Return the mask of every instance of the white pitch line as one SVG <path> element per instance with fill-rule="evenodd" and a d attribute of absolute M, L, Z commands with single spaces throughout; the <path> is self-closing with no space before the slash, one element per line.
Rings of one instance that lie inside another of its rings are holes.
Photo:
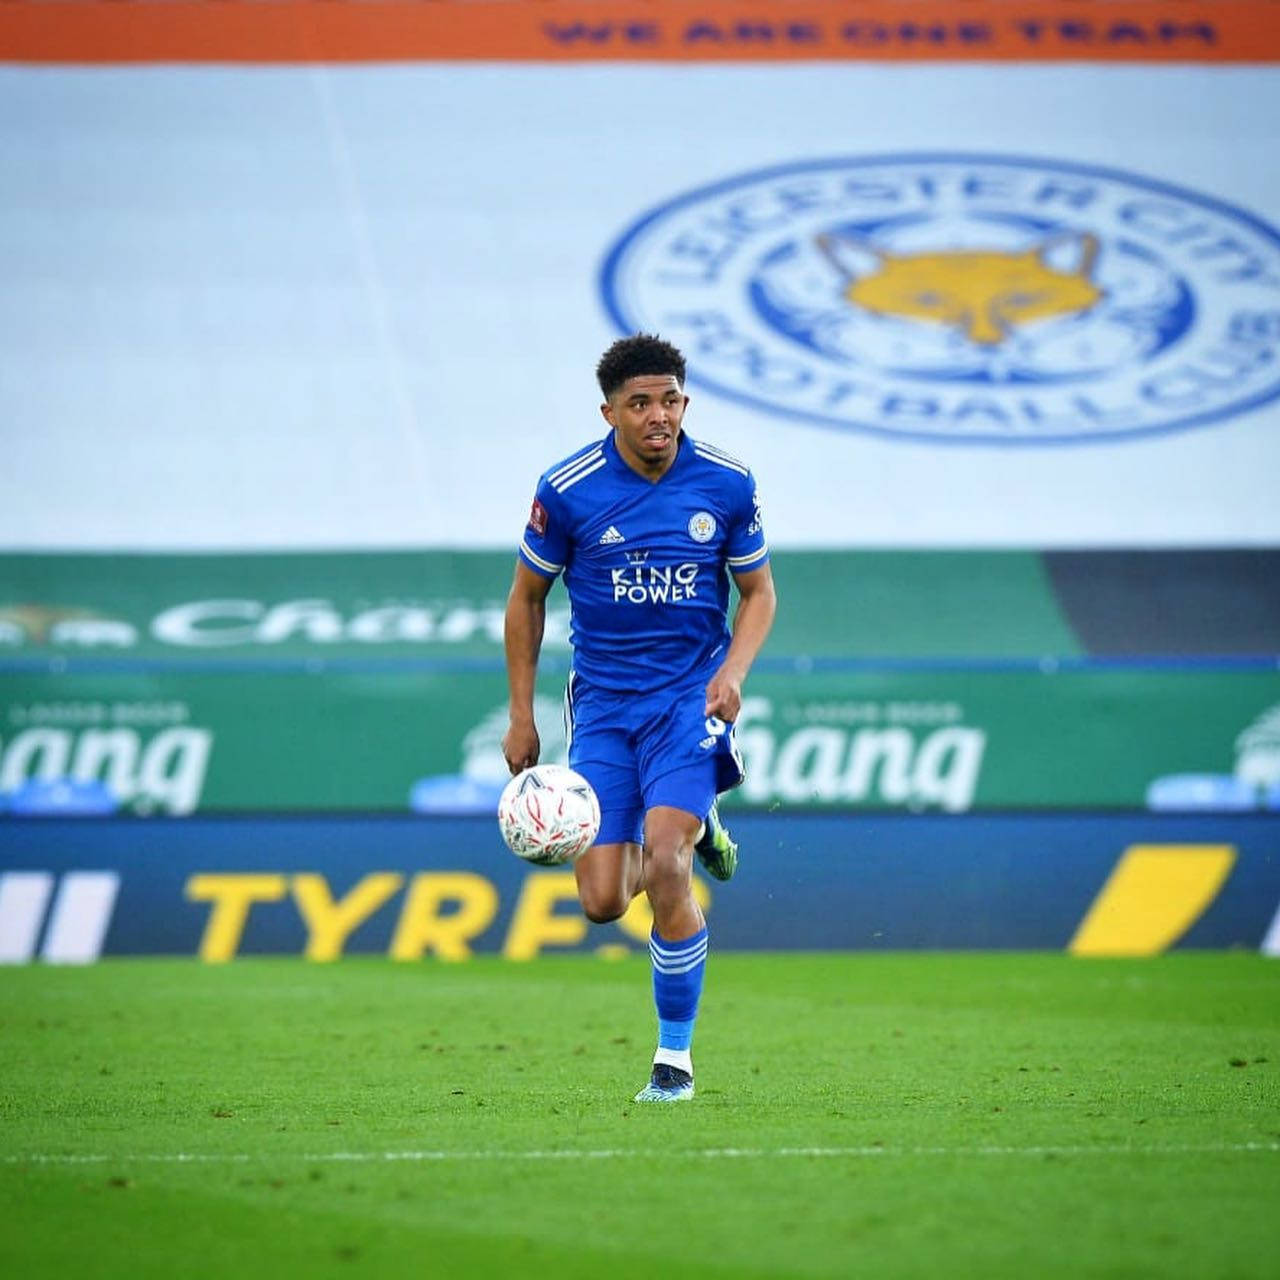
<path fill-rule="evenodd" d="M 1212 1154 L 1280 1153 L 1280 1142 L 1246 1142 L 1229 1144 L 1176 1144 L 1149 1146 L 1118 1144 L 1042 1146 L 927 1146 L 905 1147 L 863 1146 L 837 1147 L 719 1148 L 683 1150 L 623 1149 L 446 1150 L 412 1150 L 375 1152 L 281 1153 L 149 1153 L 127 1154 L 93 1153 L 38 1153 L 0 1156 L 0 1164 L 12 1165 L 147 1164 L 241 1164 L 256 1161 L 287 1161 L 305 1163 L 367 1163 L 481 1161 L 544 1161 L 676 1158 L 699 1159 L 834 1159 L 934 1157 L 1161 1156 Z"/>

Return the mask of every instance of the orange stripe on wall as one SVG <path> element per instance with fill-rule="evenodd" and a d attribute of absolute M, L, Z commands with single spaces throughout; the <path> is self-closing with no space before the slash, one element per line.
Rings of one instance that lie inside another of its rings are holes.
<path fill-rule="evenodd" d="M 1005 0 L 816 0 L 767 3 L 679 0 L 466 0 L 0 0 L 0 61 L 33 63 L 229 62 L 233 63 L 358 62 L 441 60 L 554 61 L 1045 61 L 1266 63 L 1280 61 L 1280 0 Z"/>

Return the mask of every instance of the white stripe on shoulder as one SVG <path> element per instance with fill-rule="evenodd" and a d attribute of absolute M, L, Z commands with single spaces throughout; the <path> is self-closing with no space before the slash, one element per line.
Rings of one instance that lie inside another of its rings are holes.
<path fill-rule="evenodd" d="M 769 549 L 766 543 L 757 550 L 739 557 L 726 557 L 726 563 L 733 568 L 743 568 L 761 560 L 768 555 Z"/>
<path fill-rule="evenodd" d="M 602 445 L 598 443 L 591 446 L 547 474 L 548 481 L 553 484 L 563 479 L 570 473 L 586 463 L 602 455 Z"/>
<path fill-rule="evenodd" d="M 748 469 L 744 464 L 720 454 L 709 451 L 703 446 L 699 444 L 694 444 L 694 451 L 699 457 L 745 476 L 749 475 Z"/>
<path fill-rule="evenodd" d="M 695 448 L 703 450 L 710 454 L 715 455 L 726 461 L 745 468 L 748 463 L 717 446 L 701 440 L 694 440 Z"/>
<path fill-rule="evenodd" d="M 589 464 L 578 469 L 566 478 L 558 482 L 553 482 L 553 488 L 559 493 L 564 493 L 571 487 L 591 474 L 606 466 L 606 458 L 602 454 Z"/>
<path fill-rule="evenodd" d="M 565 566 L 552 563 L 534 552 L 526 540 L 522 539 L 520 549 L 524 556 L 540 569 L 553 575 L 559 574 Z"/>

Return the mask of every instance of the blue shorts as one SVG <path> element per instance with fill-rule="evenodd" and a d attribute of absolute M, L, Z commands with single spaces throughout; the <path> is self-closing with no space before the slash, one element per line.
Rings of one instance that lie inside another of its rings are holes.
<path fill-rule="evenodd" d="M 642 842 L 645 812 L 655 806 L 672 806 L 704 819 L 717 794 L 739 785 L 745 776 L 732 725 L 704 714 L 707 679 L 646 694 L 621 694 L 587 686 L 580 676 L 571 673 L 565 697 L 565 718 L 569 741 L 568 763 L 591 783 L 599 800 L 602 818 L 598 843 Z"/>

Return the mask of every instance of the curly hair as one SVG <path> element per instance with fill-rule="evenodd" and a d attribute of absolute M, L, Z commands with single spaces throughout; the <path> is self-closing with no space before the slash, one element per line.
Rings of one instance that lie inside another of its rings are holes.
<path fill-rule="evenodd" d="M 643 375 L 674 375 L 682 388 L 685 380 L 686 366 L 684 357 L 676 347 L 656 335 L 637 334 L 614 342 L 602 356 L 596 370 L 598 382 L 606 399 L 623 386 L 628 379 Z"/>

